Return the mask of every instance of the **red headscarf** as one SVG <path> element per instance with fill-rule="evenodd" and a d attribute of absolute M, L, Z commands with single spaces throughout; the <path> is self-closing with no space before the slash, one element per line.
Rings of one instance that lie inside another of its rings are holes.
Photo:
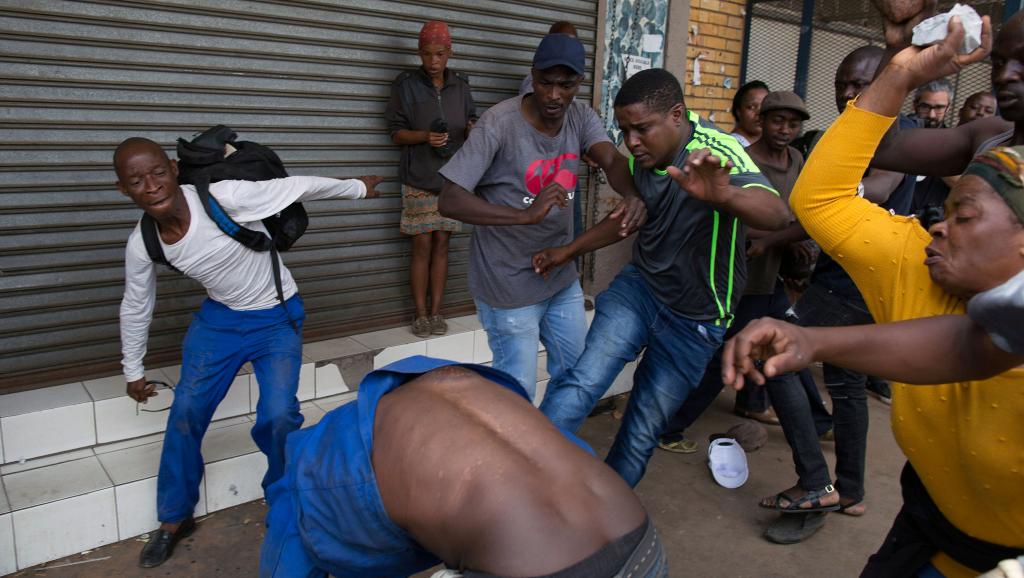
<path fill-rule="evenodd" d="M 441 21 L 428 21 L 423 26 L 419 34 L 419 40 L 418 47 L 422 48 L 427 45 L 441 45 L 447 48 L 451 48 L 451 38 L 449 30 L 446 24 Z"/>

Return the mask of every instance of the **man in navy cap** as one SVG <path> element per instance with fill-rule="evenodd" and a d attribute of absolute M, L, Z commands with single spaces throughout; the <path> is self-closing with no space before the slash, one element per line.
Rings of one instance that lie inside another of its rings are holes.
<path fill-rule="evenodd" d="M 585 75 L 585 51 L 580 41 L 569 35 L 555 33 L 544 37 L 534 56 L 532 72 L 534 91 L 496 104 L 482 115 L 466 143 L 439 172 L 447 179 L 438 202 L 442 215 L 475 225 L 471 239 L 469 285 L 494 357 L 494 367 L 512 375 L 533 397 L 535 392 L 538 339 L 547 347 L 548 373 L 554 378 L 573 366 L 583 349 L 586 330 L 583 295 L 573 263 L 545 277 L 535 274 L 531 255 L 546 247 L 568 244 L 573 239 L 573 198 L 584 153 L 605 170 L 610 185 L 625 198 L 612 215 L 623 218 L 620 233 L 625 237 L 646 219 L 646 211 L 630 176 L 627 159 L 616 151 L 593 108 L 574 100 Z"/>

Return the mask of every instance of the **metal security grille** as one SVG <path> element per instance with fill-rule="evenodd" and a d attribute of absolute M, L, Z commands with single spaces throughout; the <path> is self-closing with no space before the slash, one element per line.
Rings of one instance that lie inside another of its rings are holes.
<path fill-rule="evenodd" d="M 240 0 L 0 1 L 0 235 L 0 389 L 22 388 L 109 374 L 119 369 L 118 307 L 123 290 L 123 247 L 141 212 L 116 191 L 110 160 L 115 145 L 130 135 L 146 136 L 171 148 L 175 139 L 219 123 L 233 127 L 242 139 L 258 141 L 278 151 L 292 174 L 346 177 L 373 174 L 395 177 L 399 152 L 389 141 L 382 116 L 392 79 L 402 70 L 417 66 L 416 37 L 424 20 L 446 20 L 453 32 L 455 56 L 449 66 L 468 74 L 480 111 L 515 93 L 540 39 L 554 20 L 574 22 L 588 51 L 588 80 L 580 98 L 591 99 L 598 0 L 460 0 L 420 2 L 393 0 Z M 407 287 L 409 241 L 397 231 L 401 205 L 397 182 L 383 184 L 383 198 L 356 202 L 322 201 L 307 203 L 311 229 L 284 258 L 294 274 L 307 304 L 306 339 L 335 336 L 407 322 L 412 307 Z M 184 328 L 204 295 L 199 285 L 172 272 L 160 271 L 157 306 L 149 343 L 149 363 L 176 360 Z M 447 310 L 471 309 L 466 283 L 468 235 L 453 237 Z"/>
<path fill-rule="evenodd" d="M 764 80 L 772 90 L 795 90 L 798 78 L 806 79 L 806 101 L 811 118 L 805 125 L 805 130 L 825 129 L 834 121 L 837 115 L 833 85 L 835 72 L 844 57 L 852 50 L 868 44 L 884 46 L 881 19 L 869 0 L 834 0 L 807 2 L 800 0 L 754 0 L 751 4 L 750 32 L 746 58 L 745 80 Z M 988 61 L 969 66 L 950 80 L 956 89 L 946 124 L 955 124 L 957 112 L 968 95 L 984 90 L 991 90 Z M 809 4 L 813 5 L 811 43 L 806 66 L 798 67 L 798 49 L 802 19 Z M 981 14 L 990 16 L 996 31 L 1002 20 L 1004 3 L 1000 0 L 983 1 L 969 3 Z M 950 10 L 955 1 L 943 0 L 938 3 L 938 11 Z M 909 98 L 904 107 L 904 113 L 913 113 Z"/>

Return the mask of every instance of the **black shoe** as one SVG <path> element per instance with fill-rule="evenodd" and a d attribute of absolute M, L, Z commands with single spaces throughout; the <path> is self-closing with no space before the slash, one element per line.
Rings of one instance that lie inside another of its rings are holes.
<path fill-rule="evenodd" d="M 892 401 L 892 395 L 890 383 L 886 380 L 874 377 L 868 377 L 866 384 L 867 393 L 874 396 L 884 403 L 891 405 Z"/>
<path fill-rule="evenodd" d="M 192 534 L 196 527 L 194 519 L 191 516 L 182 522 L 177 531 L 173 532 L 158 529 L 151 533 L 150 538 L 140 554 L 139 563 L 142 568 L 152 568 L 160 565 L 170 558 L 177 543 Z"/>

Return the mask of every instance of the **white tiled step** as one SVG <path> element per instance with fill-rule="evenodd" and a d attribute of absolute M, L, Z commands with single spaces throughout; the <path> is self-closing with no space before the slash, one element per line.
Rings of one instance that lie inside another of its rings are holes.
<path fill-rule="evenodd" d="M 151 531 L 159 525 L 156 515 L 156 488 L 163 434 L 158 434 L 124 442 L 83 449 L 2 467 L 0 479 L 0 575 Z M 262 498 L 261 480 L 266 469 L 266 460 L 250 437 L 254 416 L 244 415 L 213 422 L 203 442 L 203 453 L 206 465 L 195 515 L 199 516 L 232 506 Z M 354 399 L 356 394 L 351 393 L 300 404 L 306 427 L 317 424 L 326 412 Z"/>
<path fill-rule="evenodd" d="M 158 525 L 155 513 L 156 479 L 167 413 L 136 412 L 136 404 L 124 395 L 124 379 L 116 377 L 0 396 L 0 460 L 8 460 L 0 469 L 0 575 L 150 531 Z M 354 399 L 358 379 L 338 360 L 365 353 L 368 371 L 412 354 L 424 354 L 466 362 L 489 363 L 492 358 L 485 334 L 473 316 L 449 320 L 449 335 L 419 340 L 405 329 L 388 330 L 307 345 L 299 384 L 305 428 L 318 422 L 326 412 Z M 258 451 L 249 434 L 259 396 L 257 379 L 248 366 L 239 374 L 216 415 L 203 444 L 206 470 L 195 515 L 202 515 L 262 497 L 260 483 L 266 468 L 266 458 Z M 146 377 L 174 383 L 177 379 L 177 367 L 150 370 Z M 538 362 L 538 395 L 547 385 L 546 352 L 541 351 Z M 174 392 L 165 390 L 147 404 L 146 410 L 168 406 Z M 632 368 L 626 369 L 609 394 L 620 388 L 619 381 L 632 379 Z"/>
<path fill-rule="evenodd" d="M 108 377 L 0 396 L 0 464 L 7 464 L 88 447 L 131 439 L 164 431 L 169 412 L 156 410 L 168 408 L 173 400 L 173 390 L 164 389 L 142 406 L 126 396 L 124 379 L 120 374 Z M 448 335 L 418 338 L 404 327 L 313 343 L 305 345 L 297 396 L 301 402 L 337 395 L 354 389 L 363 373 L 410 355 L 432 355 L 467 362 L 486 362 L 492 358 L 485 337 L 474 315 L 449 320 Z M 259 380 L 251 365 L 245 364 L 215 413 L 214 420 L 255 413 L 259 397 Z M 147 370 L 145 378 L 175 384 L 180 376 L 180 365 Z M 349 374 L 347 384 L 340 360 L 360 355 L 366 357 L 365 370 Z M 51 426 L 55 423 L 63 424 L 59 429 Z"/>

